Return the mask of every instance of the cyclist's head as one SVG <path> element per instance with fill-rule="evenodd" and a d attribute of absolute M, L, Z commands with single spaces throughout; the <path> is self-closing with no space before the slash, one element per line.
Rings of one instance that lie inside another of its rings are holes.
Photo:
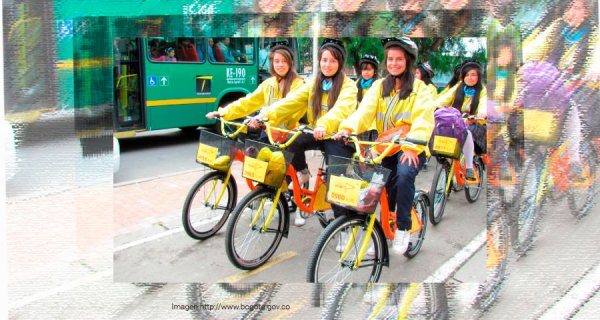
<path fill-rule="evenodd" d="M 414 79 L 414 68 L 418 53 L 417 45 L 408 37 L 392 38 L 385 38 L 381 40 L 384 48 L 384 59 L 388 75 L 384 81 L 382 93 L 382 97 L 387 97 L 395 87 L 398 78 L 402 86 L 399 92 L 399 97 L 404 100 L 412 92 Z"/>
<path fill-rule="evenodd" d="M 461 70 L 461 75 L 460 77 L 465 84 L 471 87 L 480 87 L 482 82 L 482 66 L 478 61 L 474 60 L 468 60 L 463 63 Z"/>
<path fill-rule="evenodd" d="M 333 77 L 342 70 L 346 60 L 346 51 L 342 41 L 337 39 L 327 38 L 323 40 L 319 53 L 319 63 L 322 74 L 327 78 Z"/>
<path fill-rule="evenodd" d="M 293 70 L 294 61 L 294 57 L 293 53 L 291 49 L 288 45 L 288 41 L 275 41 L 270 44 L 270 49 L 268 54 L 270 66 L 270 71 L 271 75 L 276 77 L 281 78 L 285 77 L 292 68 Z"/>
<path fill-rule="evenodd" d="M 417 66 L 416 73 L 416 77 L 421 80 L 427 84 L 431 84 L 432 83 L 432 79 L 435 75 L 435 74 L 432 68 L 429 64 L 430 63 L 422 63 Z"/>
<path fill-rule="evenodd" d="M 364 54 L 360 59 L 359 62 L 359 66 L 361 70 L 363 70 L 369 66 L 370 66 L 377 72 L 380 63 L 377 57 L 373 55 L 368 54 Z"/>

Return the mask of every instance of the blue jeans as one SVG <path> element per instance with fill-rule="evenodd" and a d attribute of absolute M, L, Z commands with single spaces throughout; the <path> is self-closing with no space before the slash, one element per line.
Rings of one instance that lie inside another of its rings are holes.
<path fill-rule="evenodd" d="M 415 192 L 415 179 L 425 162 L 426 156 L 424 152 L 418 155 L 419 162 L 416 168 L 408 165 L 408 161 L 401 165 L 400 158 L 403 153 L 402 151 L 394 155 L 384 158 L 381 165 L 392 171 L 386 185 L 390 211 L 396 211 L 396 223 L 399 230 L 411 230 L 411 212 L 412 204 Z"/>

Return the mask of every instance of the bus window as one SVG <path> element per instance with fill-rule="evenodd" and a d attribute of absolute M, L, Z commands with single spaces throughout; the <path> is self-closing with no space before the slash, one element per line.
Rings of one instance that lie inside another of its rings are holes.
<path fill-rule="evenodd" d="M 202 63 L 205 61 L 204 38 L 188 38 L 184 37 L 178 38 L 161 38 L 147 38 L 148 55 L 149 59 L 154 62 L 193 62 Z"/>
<path fill-rule="evenodd" d="M 252 64 L 254 60 L 254 43 L 253 38 L 209 38 L 209 44 L 213 43 L 209 51 L 209 57 L 211 48 L 214 58 L 214 63 L 241 64 Z"/>

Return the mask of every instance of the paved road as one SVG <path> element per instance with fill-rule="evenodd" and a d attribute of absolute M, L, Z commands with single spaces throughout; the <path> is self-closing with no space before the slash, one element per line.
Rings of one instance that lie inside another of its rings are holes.
<path fill-rule="evenodd" d="M 120 204 L 118 189 L 138 187 L 153 196 L 172 188 L 183 194 L 201 172 L 193 171 L 183 175 L 166 177 L 114 187 L 97 176 L 111 175 L 110 160 L 83 158 L 75 151 L 71 156 L 74 164 L 58 169 L 52 161 L 34 163 L 39 154 L 61 160 L 60 155 L 53 154 L 53 144 L 28 144 L 30 157 L 20 157 L 39 171 L 37 178 L 24 167 L 19 168 L 32 177 L 19 183 L 19 194 L 7 196 L 6 210 L 8 274 L 8 299 L 9 319 L 81 318 L 83 314 L 99 318 L 176 318 L 187 319 L 206 318 L 209 313 L 175 310 L 173 304 L 225 304 L 232 305 L 269 303 L 290 306 L 287 310 L 261 311 L 257 316 L 298 319 L 320 317 L 338 301 L 335 288 L 319 288 L 303 283 L 257 286 L 248 284 L 239 288 L 244 292 L 234 294 L 224 286 L 196 283 L 135 283 L 118 281 L 119 276 L 136 277 L 133 273 L 123 272 L 115 262 L 115 246 L 175 229 L 179 222 L 175 219 L 169 224 L 156 223 L 162 219 L 144 217 L 150 209 L 142 209 L 141 220 L 119 220 L 119 211 L 114 209 L 114 219 L 110 209 Z M 508 276 L 499 299 L 483 318 L 555 319 L 559 318 L 592 319 L 597 317 L 600 301 L 597 291 L 600 286 L 600 268 L 597 225 L 600 214 L 597 204 L 586 218 L 575 222 L 567 212 L 564 200 L 545 205 L 534 247 L 526 256 L 516 261 L 511 255 Z M 479 282 L 486 251 L 480 249 L 442 288 L 448 298 L 438 302 L 447 315 L 459 319 L 477 318 L 481 316 L 470 304 Z M 187 273 L 202 278 L 204 264 L 212 258 L 201 251 L 210 244 L 191 241 L 179 230 L 154 242 L 164 242 L 164 248 L 153 244 L 145 253 L 152 258 L 148 263 L 162 270 L 172 270 L 171 263 L 175 258 L 157 259 L 166 250 L 170 258 L 175 254 L 189 262 Z M 386 291 L 370 294 L 375 300 L 365 301 L 366 287 L 352 286 L 343 300 L 342 316 L 346 318 L 364 318 L 391 308 L 397 310 L 404 296 L 392 294 L 383 308 L 377 303 Z M 480 223 L 461 214 L 449 213 L 438 229 L 445 227 L 462 232 L 457 225 Z M 432 297 L 430 290 L 421 290 L 408 312 L 409 316 L 423 313 L 423 302 Z M 211 313 L 218 317 L 237 318 L 250 315 L 248 311 L 222 311 Z M 77 139 L 63 135 L 61 144 L 69 151 L 79 148 Z M 417 260 L 432 252 L 431 240 L 438 231 L 430 228 L 431 233 Z M 311 229 L 318 230 L 314 221 L 309 221 L 307 227 L 292 229 L 293 234 L 309 234 Z M 272 275 L 279 276 L 275 269 L 285 265 L 297 255 L 271 267 Z M 402 273 L 402 268 L 384 270 L 384 277 Z M 216 281 L 229 276 L 228 272 L 237 270 L 229 269 L 215 275 Z M 450 200 L 454 206 L 465 201 L 460 195 Z M 262 275 L 251 275 L 237 282 L 248 282 Z M 407 266 L 418 260 L 400 261 L 397 266 Z M 284 274 L 296 277 L 305 273 L 301 270 Z M 222 246 L 222 238 L 214 242 L 213 249 Z M 278 254 L 298 249 L 289 244 L 291 250 L 278 249 Z M 144 260 L 138 260 L 144 272 L 148 270 Z M 173 180 L 187 181 L 178 188 Z M 166 214 L 177 218 L 177 209 Z M 147 202 L 145 208 L 157 207 Z M 140 188 L 152 182 L 151 188 Z M 166 275 L 175 278 L 187 275 Z M 133 254 L 144 256 L 136 249 Z M 413 272 L 418 278 L 423 273 Z M 456 240 L 452 244 L 462 244 Z"/>
<path fill-rule="evenodd" d="M 304 227 L 291 226 L 290 236 L 282 242 L 268 267 L 260 272 L 250 274 L 233 267 L 226 257 L 224 249 L 224 228 L 214 237 L 205 241 L 196 241 L 188 237 L 181 229 L 180 211 L 184 201 L 179 201 L 168 211 L 153 217 L 134 231 L 117 235 L 114 246 L 127 248 L 115 252 L 115 280 L 139 282 L 182 282 L 193 281 L 210 283 L 219 281 L 236 282 L 305 282 L 306 261 L 315 240 L 323 229 L 316 219 L 309 219 Z M 443 222 L 437 226 L 429 225 L 425 244 L 418 256 L 410 260 L 403 257 L 392 257 L 390 267 L 384 270 L 381 280 L 387 282 L 399 282 L 422 281 L 476 237 L 485 227 L 485 192 L 477 203 L 469 204 L 464 197 L 464 192 L 454 194 L 448 204 Z M 183 136 L 177 131 L 125 140 L 121 143 L 121 170 L 115 177 L 115 181 L 120 181 L 117 193 L 126 192 L 128 183 L 123 181 L 128 178 L 136 182 L 136 188 L 140 187 L 142 176 L 153 177 L 170 175 L 167 171 L 199 169 L 199 165 L 195 163 L 196 139 Z M 430 166 L 429 171 L 424 171 L 418 176 L 417 185 L 418 189 L 429 189 L 434 169 Z M 481 281 L 485 275 L 484 257 L 480 257 L 479 270 L 471 273 L 471 281 Z M 147 194 L 147 198 L 135 201 L 153 202 L 165 202 L 170 196 L 163 192 L 160 200 Z M 316 168 L 322 159 L 318 151 L 316 156 L 309 156 L 311 168 Z M 239 180 L 241 167 L 236 165 L 234 174 Z M 240 191 L 240 198 L 248 192 Z M 119 205 L 114 212 L 119 215 Z M 174 141 L 166 143 L 170 139 Z"/>

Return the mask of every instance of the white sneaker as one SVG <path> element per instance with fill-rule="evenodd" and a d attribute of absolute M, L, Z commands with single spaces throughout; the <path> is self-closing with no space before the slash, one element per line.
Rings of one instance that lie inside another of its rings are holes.
<path fill-rule="evenodd" d="M 402 255 L 407 251 L 409 243 L 410 238 L 410 234 L 408 230 L 396 230 L 392 248 L 393 252 L 397 255 Z"/>
<path fill-rule="evenodd" d="M 349 239 L 349 232 L 347 231 L 343 231 L 339 233 L 341 234 L 340 235 L 338 243 L 336 247 L 336 252 L 341 253 L 345 250 L 347 244 Z"/>
<path fill-rule="evenodd" d="M 310 180 L 310 173 L 308 169 L 307 168 L 297 172 L 297 176 L 299 183 L 301 186 L 303 185 Z"/>
<path fill-rule="evenodd" d="M 302 219 L 300 211 L 299 209 L 295 211 L 295 216 L 294 225 L 299 227 L 304 225 L 306 220 L 303 217 Z"/>

